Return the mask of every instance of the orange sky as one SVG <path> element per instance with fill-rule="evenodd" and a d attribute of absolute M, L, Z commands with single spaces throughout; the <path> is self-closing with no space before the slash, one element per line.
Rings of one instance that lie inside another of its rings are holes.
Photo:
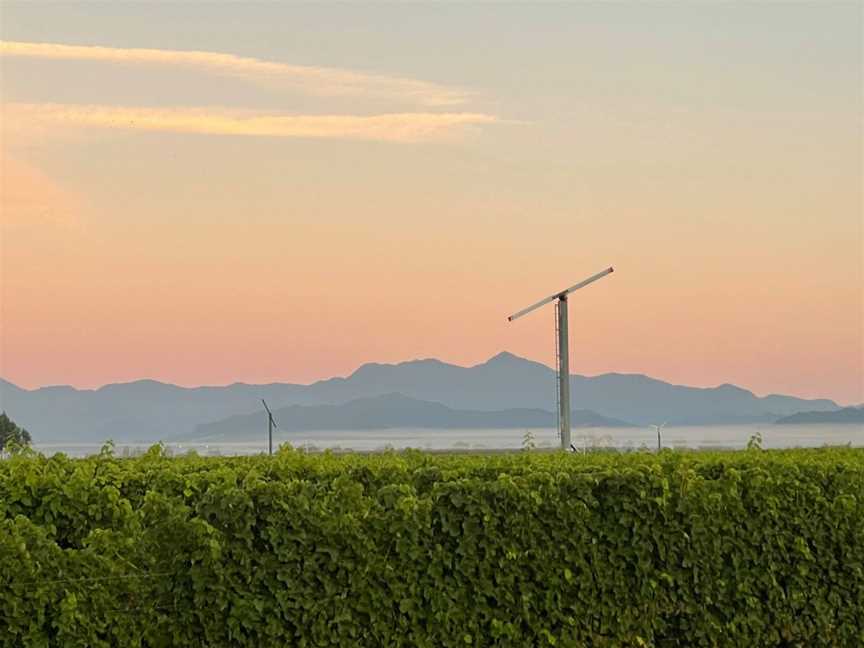
<path fill-rule="evenodd" d="M 161 18 L 119 14 L 91 25 L 75 14 L 36 30 L 35 14 L 4 9 L 0 375 L 25 387 L 64 383 L 87 387 L 147 377 L 188 385 L 309 380 L 346 374 L 363 362 L 435 357 L 461 364 L 476 364 L 503 349 L 551 364 L 554 359 L 552 307 L 508 325 L 506 315 L 611 264 L 617 272 L 571 299 L 572 368 L 575 373 L 640 372 L 678 383 L 709 386 L 729 381 L 758 392 L 831 397 L 843 403 L 864 401 L 861 152 L 860 36 L 838 12 L 784 17 L 783 30 L 759 32 L 759 15 L 715 9 L 716 17 L 685 11 L 676 20 L 660 20 L 657 37 L 640 32 L 615 12 L 558 9 L 547 16 L 552 34 L 528 53 L 518 49 L 508 11 L 494 20 L 469 10 L 452 37 L 453 52 L 436 55 L 432 46 L 448 25 L 444 18 L 405 20 L 412 44 L 391 35 L 351 34 L 334 50 L 250 46 L 269 21 L 253 16 L 233 41 L 228 17 L 194 43 L 156 35 Z M 501 59 L 455 55 L 485 31 Z M 312 10 L 296 9 L 298 22 L 324 31 L 328 23 Z M 838 30 L 812 32 L 814 19 Z"/>

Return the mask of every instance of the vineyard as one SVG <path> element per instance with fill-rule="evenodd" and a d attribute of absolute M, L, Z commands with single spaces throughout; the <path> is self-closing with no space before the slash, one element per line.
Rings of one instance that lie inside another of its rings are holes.
<path fill-rule="evenodd" d="M 0 462 L 0 646 L 114 647 L 119 646 L 344 646 L 348 647 L 535 646 L 864 646 L 864 449 L 695 453 L 436 455 L 413 452 L 366 455 L 307 455 L 287 448 L 272 456 L 222 458 L 168 457 L 158 446 L 136 459 L 115 458 L 109 448 L 87 460 L 19 454 Z"/>

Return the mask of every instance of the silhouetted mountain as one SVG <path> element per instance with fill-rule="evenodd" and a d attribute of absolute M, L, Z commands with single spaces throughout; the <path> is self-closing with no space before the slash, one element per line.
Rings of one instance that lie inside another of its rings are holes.
<path fill-rule="evenodd" d="M 324 380 L 308 385 L 284 384 L 253 385 L 237 384 L 219 387 L 184 388 L 148 380 L 109 385 L 95 390 L 80 390 L 69 387 L 48 387 L 26 391 L 4 381 L 0 386 L 0 404 L 16 422 L 30 430 L 36 440 L 99 441 L 106 439 L 150 441 L 191 434 L 198 424 L 218 421 L 229 416 L 259 411 L 262 397 L 274 408 L 296 405 L 342 404 L 352 400 L 396 393 L 456 409 L 494 411 L 516 408 L 555 410 L 556 377 L 551 367 L 502 352 L 487 361 L 468 368 L 429 359 L 392 364 L 364 364 L 348 377 Z M 769 421 L 801 411 L 833 411 L 839 407 L 831 400 L 810 400 L 775 395 L 759 398 L 748 391 L 731 385 L 703 388 L 674 385 L 639 374 L 605 374 L 591 377 L 571 376 L 571 406 L 575 409 L 588 409 L 610 418 L 644 424 L 667 421 L 671 424 L 713 424 Z"/>
<path fill-rule="evenodd" d="M 80 390 L 65 386 L 24 390 L 6 381 L 0 380 L 0 405 L 17 421 L 32 430 L 35 442 L 46 441 L 100 442 L 107 439 L 150 442 L 190 433 L 198 423 L 220 419 L 241 412 L 250 412 L 261 406 L 261 397 L 276 403 L 290 402 L 294 397 L 301 398 L 307 386 L 284 384 L 250 385 L 238 383 L 227 386 L 188 388 L 147 380 L 107 385 L 95 390 Z"/>
<path fill-rule="evenodd" d="M 273 411 L 274 417 L 281 431 L 350 430 L 369 430 L 393 428 L 474 429 L 533 428 L 547 428 L 556 426 L 556 417 L 554 413 L 540 409 L 514 408 L 497 411 L 457 410 L 438 403 L 419 400 L 396 393 L 353 400 L 341 405 L 293 405 Z M 246 437 L 259 438 L 267 426 L 266 413 L 258 412 L 252 414 L 233 416 L 220 421 L 198 426 L 190 438 L 241 440 Z M 573 427 L 631 427 L 628 423 L 608 418 L 587 410 L 577 410 L 572 413 Z"/>
<path fill-rule="evenodd" d="M 864 407 L 848 407 L 833 411 L 813 411 L 801 412 L 781 418 L 776 421 L 777 424 L 796 424 L 835 423 L 864 425 Z M 864 427 L 862 427 L 862 436 L 864 436 Z"/>

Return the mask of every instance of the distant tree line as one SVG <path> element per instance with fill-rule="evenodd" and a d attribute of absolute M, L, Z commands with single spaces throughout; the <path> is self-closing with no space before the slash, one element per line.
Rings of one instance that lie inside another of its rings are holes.
<path fill-rule="evenodd" d="M 12 446 L 29 446 L 32 440 L 29 432 L 12 421 L 4 411 L 0 416 L 0 452 L 1 452 Z"/>

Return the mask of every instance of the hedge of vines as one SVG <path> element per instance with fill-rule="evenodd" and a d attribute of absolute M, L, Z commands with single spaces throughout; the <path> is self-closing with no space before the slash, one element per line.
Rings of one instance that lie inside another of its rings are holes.
<path fill-rule="evenodd" d="M 23 455 L 0 461 L 0 646 L 255 646 L 437 647 L 506 646 L 864 646 L 864 449 L 605 455 L 523 454 L 507 455 L 432 455 L 413 452 L 363 456 L 306 455 L 286 448 L 273 457 L 171 458 L 157 447 L 138 459 L 116 458 L 109 450 L 88 459 Z"/>

